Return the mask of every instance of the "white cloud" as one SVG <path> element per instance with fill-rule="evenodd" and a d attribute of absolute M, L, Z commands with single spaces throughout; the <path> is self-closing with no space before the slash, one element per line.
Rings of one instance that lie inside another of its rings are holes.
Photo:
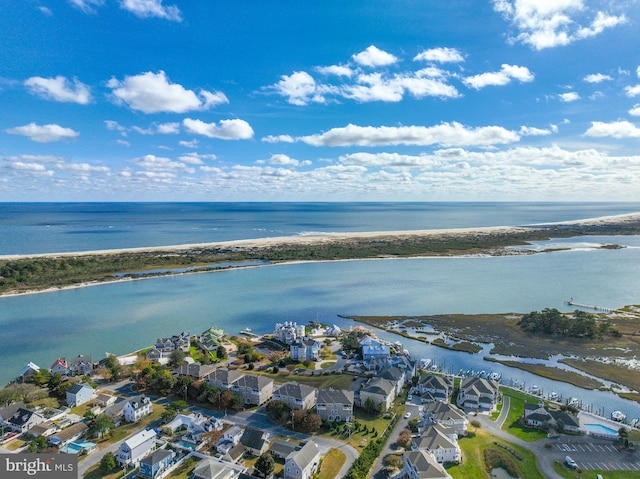
<path fill-rule="evenodd" d="M 206 123 L 200 120 L 187 118 L 182 121 L 188 132 L 214 138 L 229 140 L 251 139 L 254 135 L 254 131 L 246 121 L 240 119 L 222 120 L 218 124 L 214 122 L 212 123 Z"/>
<path fill-rule="evenodd" d="M 500 71 L 496 72 L 488 72 L 464 78 L 463 83 L 469 87 L 476 89 L 480 89 L 489 86 L 502 86 L 510 83 L 512 79 L 522 82 L 530 82 L 534 80 L 534 76 L 527 67 L 513 65 L 503 64 Z"/>
<path fill-rule="evenodd" d="M 185 89 L 182 85 L 171 83 L 163 70 L 157 73 L 147 72 L 132 76 L 127 76 L 121 81 L 113 78 L 108 82 L 107 86 L 112 89 L 112 93 L 118 103 L 126 103 L 131 109 L 148 113 L 168 112 L 179 113 L 196 110 L 205 110 L 220 103 L 228 103 L 226 96 L 220 92 L 211 93 L 205 90 L 200 90 L 198 96 L 194 91 Z"/>
<path fill-rule="evenodd" d="M 156 124 L 156 129 L 157 133 L 162 134 L 176 134 L 180 132 L 180 123 L 176 122 L 171 122 L 167 123 Z"/>
<path fill-rule="evenodd" d="M 62 102 L 69 102 L 81 104 L 88 104 L 91 99 L 89 88 L 84 84 L 76 79 L 72 82 L 63 76 L 57 76 L 53 78 L 36 77 L 28 78 L 24 83 L 31 93 L 46 99 Z"/>
<path fill-rule="evenodd" d="M 311 162 L 307 160 L 303 161 L 299 161 L 284 154 L 274 154 L 267 160 L 260 160 L 256 163 L 260 164 L 267 163 L 271 165 L 295 167 L 300 166 L 307 166 L 311 164 Z"/>
<path fill-rule="evenodd" d="M 97 8 L 102 6 L 104 4 L 104 0 L 69 0 L 69 3 L 78 9 L 88 14 L 93 14 L 97 13 Z"/>
<path fill-rule="evenodd" d="M 627 18 L 623 15 L 617 16 L 598 11 L 594 18 L 590 16 L 591 10 L 585 7 L 583 0 L 555 0 L 551 1 L 537 0 L 493 0 L 494 10 L 500 13 L 513 24 L 519 33 L 511 41 L 524 43 L 536 50 L 566 45 L 578 40 L 598 35 L 606 29 L 626 22 Z"/>
<path fill-rule="evenodd" d="M 194 140 L 188 141 L 183 140 L 179 141 L 179 145 L 188 148 L 197 148 L 199 144 L 199 141 L 196 139 L 192 139 Z"/>
<path fill-rule="evenodd" d="M 53 142 L 78 137 L 79 133 L 70 128 L 66 128 L 56 124 L 39 125 L 33 122 L 27 125 L 6 129 L 5 131 L 10 134 L 21 135 L 29 137 L 33 141 L 42 143 L 49 142 Z"/>
<path fill-rule="evenodd" d="M 332 65 L 330 66 L 317 67 L 316 70 L 320 73 L 325 75 L 329 75 L 342 76 L 349 78 L 355 73 L 350 67 L 341 65 Z"/>
<path fill-rule="evenodd" d="M 335 128 L 321 134 L 299 137 L 298 140 L 314 146 L 355 146 L 414 145 L 421 146 L 432 145 L 455 146 L 485 146 L 508 143 L 519 141 L 518 133 L 496 126 L 489 126 L 474 128 L 470 128 L 456 122 L 450 123 L 445 122 L 431 127 L 415 126 L 389 127 L 384 126 L 378 127 L 364 127 L 351 124 L 341 128 Z"/>
<path fill-rule="evenodd" d="M 105 120 L 104 123 L 105 125 L 108 130 L 121 132 L 125 137 L 126 135 L 126 128 L 118 123 L 117 121 L 111 120 Z"/>
<path fill-rule="evenodd" d="M 331 92 L 335 92 L 335 88 L 329 85 L 317 84 L 311 75 L 303 71 L 292 73 L 290 76 L 282 75 L 280 81 L 271 87 L 273 89 L 282 96 L 287 97 L 287 101 L 291 104 L 301 106 L 311 103 L 326 103 L 326 99 L 324 95 Z"/>
<path fill-rule="evenodd" d="M 454 63 L 463 62 L 464 58 L 459 50 L 455 48 L 448 48 L 436 48 L 425 50 L 417 55 L 412 59 L 415 61 L 426 61 L 442 63 Z"/>
<path fill-rule="evenodd" d="M 123 146 L 130 147 L 131 145 L 131 143 L 125 140 L 119 139 L 118 140 L 117 138 L 116 143 Z"/>
<path fill-rule="evenodd" d="M 535 127 L 521 126 L 520 131 L 521 136 L 543 136 L 550 135 L 553 130 L 553 126 L 551 130 L 536 128 Z M 557 130 L 557 126 L 554 131 L 555 133 Z"/>
<path fill-rule="evenodd" d="M 352 55 L 353 60 L 360 65 L 371 67 L 392 65 L 398 61 L 398 60 L 395 56 L 391 54 L 379 49 L 373 45 L 371 45 L 366 49 L 359 53 Z"/>
<path fill-rule="evenodd" d="M 563 93 L 558 95 L 561 101 L 564 102 L 572 102 L 576 101 L 580 99 L 580 95 L 576 92 L 566 92 L 568 93 Z"/>
<path fill-rule="evenodd" d="M 155 17 L 178 22 L 182 21 L 182 17 L 181 12 L 178 7 L 174 5 L 168 6 L 164 6 L 162 0 L 120 0 L 121 8 L 131 12 L 140 18 L 146 18 Z"/>
<path fill-rule="evenodd" d="M 296 141 L 295 140 L 292 136 L 288 135 L 269 135 L 262 138 L 261 141 L 269 143 L 293 143 Z"/>
<path fill-rule="evenodd" d="M 62 157 L 50 155 L 37 155 L 21 154 L 23 155 L 6 157 L 3 159 L 10 161 L 14 161 L 36 163 L 59 163 L 64 161 Z"/>
<path fill-rule="evenodd" d="M 44 165 L 37 163 L 30 163 L 18 161 L 7 164 L 6 168 L 13 170 L 18 170 L 40 175 L 49 176 L 53 176 L 53 171 L 47 169 Z"/>
<path fill-rule="evenodd" d="M 626 138 L 640 138 L 640 128 L 628 121 L 617 121 L 608 123 L 604 122 L 598 122 L 594 121 L 589 129 L 585 133 L 586 136 L 595 137 L 611 137 L 619 139 Z"/>
<path fill-rule="evenodd" d="M 50 8 L 43 6 L 39 6 L 38 9 L 43 15 L 48 16 L 53 16 L 53 13 Z"/>
<path fill-rule="evenodd" d="M 134 164 L 149 171 L 158 172 L 174 171 L 179 170 L 184 170 L 189 173 L 195 171 L 182 162 L 172 161 L 170 158 L 162 157 L 150 154 L 142 157 L 136 158 L 130 161 Z"/>
<path fill-rule="evenodd" d="M 597 74 L 591 74 L 584 77 L 583 80 L 588 83 L 600 83 L 604 81 L 608 81 L 613 80 L 611 76 L 599 73 L 595 73 Z"/>
<path fill-rule="evenodd" d="M 91 165 L 88 163 L 61 163 L 57 165 L 56 164 L 56 168 L 62 171 L 68 172 L 85 174 L 86 173 L 106 173 L 110 171 L 109 167 L 103 166 L 99 166 Z"/>
<path fill-rule="evenodd" d="M 625 87 L 625 92 L 628 97 L 634 97 L 640 95 L 640 84 L 638 85 Z"/>
<path fill-rule="evenodd" d="M 629 111 L 628 113 L 633 116 L 640 116 L 640 104 L 635 104 Z"/>
<path fill-rule="evenodd" d="M 197 165 L 203 165 L 205 160 L 216 160 L 217 156 L 213 154 L 199 154 L 195 152 L 191 152 L 193 153 L 189 153 L 179 156 L 179 160 L 185 163 Z"/>

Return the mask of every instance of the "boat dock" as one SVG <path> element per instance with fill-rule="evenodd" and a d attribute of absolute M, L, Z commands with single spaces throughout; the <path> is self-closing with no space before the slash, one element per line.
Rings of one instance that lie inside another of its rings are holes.
<path fill-rule="evenodd" d="M 609 308 L 606 308 L 595 305 L 584 304 L 574 301 L 572 297 L 570 300 L 566 301 L 566 304 L 570 306 L 574 306 L 587 309 L 591 309 L 596 311 L 600 311 L 608 313 L 612 312 L 613 310 Z"/>

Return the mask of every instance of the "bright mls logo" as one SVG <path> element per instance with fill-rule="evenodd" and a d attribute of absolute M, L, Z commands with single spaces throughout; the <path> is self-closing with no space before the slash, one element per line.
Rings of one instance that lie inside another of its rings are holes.
<path fill-rule="evenodd" d="M 4 479 L 27 479 L 32 478 L 55 479 L 77 479 L 77 456 L 73 455 L 27 454 L 0 454 L 0 476 Z"/>

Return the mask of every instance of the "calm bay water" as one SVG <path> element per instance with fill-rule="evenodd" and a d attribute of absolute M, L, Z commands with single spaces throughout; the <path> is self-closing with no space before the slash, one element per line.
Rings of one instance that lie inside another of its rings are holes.
<path fill-rule="evenodd" d="M 127 282 L 50 293 L 0 298 L 0 382 L 4 383 L 14 377 L 29 360 L 48 368 L 56 357 L 91 353 L 96 361 L 107 352 L 121 354 L 152 344 L 156 338 L 188 330 L 195 335 L 216 324 L 232 335 L 247 326 L 259 333 L 271 332 L 276 322 L 318 320 L 347 327 L 353 323 L 337 315 L 416 315 L 446 313 L 526 312 L 552 306 L 565 311 L 564 301 L 571 297 L 581 302 L 614 308 L 638 303 L 640 252 L 640 237 L 592 237 L 561 241 L 575 244 L 583 241 L 622 244 L 629 247 L 616 250 L 585 249 L 527 256 L 440 258 L 309 263 L 273 266 Z M 462 368 L 502 370 L 504 379 L 515 378 L 561 393 L 566 397 L 578 397 L 595 408 L 622 409 L 631 417 L 640 417 L 640 406 L 618 398 L 609 393 L 592 392 L 543 380 L 532 375 L 484 362 L 482 356 L 451 352 L 418 342 L 402 339 L 404 346 L 416 357 L 429 357 L 455 372 Z M 509 206 L 503 215 L 494 204 L 493 214 L 465 222 L 443 206 L 437 213 L 443 223 L 448 213 L 464 226 L 536 223 L 624 213 L 618 208 L 590 207 L 571 214 L 568 206 L 554 205 L 547 214 L 521 212 L 522 221 L 512 221 L 513 209 L 534 210 L 534 205 Z M 404 229 L 452 226 L 433 222 L 434 226 L 399 222 L 375 226 L 372 218 L 360 219 L 361 230 Z M 116 243 L 75 248 L 72 243 L 50 243 L 65 248 L 90 250 L 123 247 Z M 337 232 L 336 224 L 343 223 L 344 230 L 353 230 L 335 213 L 334 227 L 308 229 Z M 223 240 L 232 238 L 185 240 L 169 235 L 173 239 L 168 244 Z M 277 235 L 295 228 L 289 222 Z M 22 228 L 34 227 L 28 220 Z"/>

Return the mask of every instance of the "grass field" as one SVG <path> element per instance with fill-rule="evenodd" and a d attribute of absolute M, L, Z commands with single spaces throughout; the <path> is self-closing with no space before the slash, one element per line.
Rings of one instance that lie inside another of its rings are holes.
<path fill-rule="evenodd" d="M 519 438 L 526 441 L 531 442 L 546 438 L 547 434 L 539 429 L 522 426 L 518 423 L 519 419 L 524 413 L 524 406 L 525 402 L 536 404 L 538 399 L 516 391 L 506 388 L 501 389 L 504 396 L 510 396 L 510 406 L 508 415 L 503 425 L 502 429 Z"/>
<path fill-rule="evenodd" d="M 323 457 L 321 466 L 319 471 L 315 477 L 318 479 L 333 479 L 338 477 L 338 473 L 340 469 L 346 461 L 346 455 L 341 451 L 337 449 L 332 449 Z"/>
<path fill-rule="evenodd" d="M 580 471 L 567 469 L 564 465 L 556 462 L 554 466 L 555 471 L 563 477 L 567 479 L 597 479 L 597 475 L 601 474 L 604 479 L 640 479 L 640 471 L 606 471 L 602 470 Z"/>

